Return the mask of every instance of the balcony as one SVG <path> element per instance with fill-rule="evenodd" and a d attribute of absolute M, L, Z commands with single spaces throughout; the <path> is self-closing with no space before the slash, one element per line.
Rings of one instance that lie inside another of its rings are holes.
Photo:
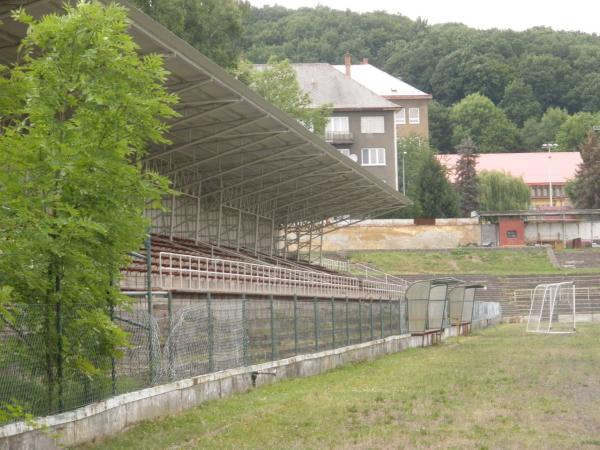
<path fill-rule="evenodd" d="M 328 143 L 335 144 L 352 144 L 354 139 L 352 133 L 348 131 L 325 131 L 325 139 Z"/>

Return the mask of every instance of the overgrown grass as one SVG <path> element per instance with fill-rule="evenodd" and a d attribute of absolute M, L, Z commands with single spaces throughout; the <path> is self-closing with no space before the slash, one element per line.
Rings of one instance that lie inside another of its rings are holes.
<path fill-rule="evenodd" d="M 349 255 L 352 261 L 370 265 L 391 274 L 479 274 L 498 275 L 521 274 L 577 274 L 598 272 L 598 269 L 557 269 L 552 266 L 544 249 L 533 249 L 528 251 L 510 250 L 494 250 L 457 249 L 446 251 L 382 251 L 354 252 Z"/>
<path fill-rule="evenodd" d="M 455 339 L 433 348 L 413 349 L 368 363 L 350 365 L 316 377 L 284 381 L 224 400 L 211 402 L 175 417 L 145 423 L 96 447 L 100 449 L 216 449 L 407 448 L 597 448 L 600 438 L 600 353 L 598 349 L 600 326 L 585 325 L 576 335 L 526 335 L 522 325 L 503 325 L 466 338 Z"/>

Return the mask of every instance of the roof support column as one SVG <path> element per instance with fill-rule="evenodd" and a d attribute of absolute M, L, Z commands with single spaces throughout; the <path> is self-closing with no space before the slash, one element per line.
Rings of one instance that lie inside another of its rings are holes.
<path fill-rule="evenodd" d="M 275 232 L 275 221 L 273 217 L 271 220 L 271 229 L 270 248 L 270 256 L 273 256 L 274 252 L 274 248 Z"/>
<path fill-rule="evenodd" d="M 171 212 L 170 219 L 169 240 L 173 240 L 174 225 L 175 219 L 175 194 L 171 194 Z"/>
<path fill-rule="evenodd" d="M 223 192 L 221 189 L 219 204 L 219 209 L 217 227 L 217 246 L 221 246 L 222 223 L 223 215 Z"/>
<path fill-rule="evenodd" d="M 240 247 L 240 239 L 242 223 L 242 211 L 240 208 L 238 211 L 238 219 L 236 235 L 236 249 L 239 253 Z"/>
<path fill-rule="evenodd" d="M 202 182 L 200 182 L 198 186 L 198 194 L 196 206 L 195 230 L 195 241 L 197 244 L 199 240 L 200 228 L 201 203 Z"/>
<path fill-rule="evenodd" d="M 255 227 L 255 254 L 257 254 L 259 250 L 259 225 L 260 217 L 257 212 L 256 216 Z"/>

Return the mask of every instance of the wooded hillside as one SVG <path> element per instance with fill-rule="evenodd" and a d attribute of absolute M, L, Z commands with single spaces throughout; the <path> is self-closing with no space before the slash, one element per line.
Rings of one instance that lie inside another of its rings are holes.
<path fill-rule="evenodd" d="M 366 56 L 370 62 L 420 89 L 433 94 L 435 101 L 431 109 L 432 144 L 443 152 L 451 151 L 461 136 L 453 136 L 452 107 L 465 101 L 474 110 L 496 107 L 509 118 L 509 123 L 500 122 L 489 134 L 506 136 L 495 150 L 539 150 L 542 142 L 558 142 L 563 149 L 572 149 L 585 135 L 580 131 L 600 122 L 600 116 L 594 113 L 600 110 L 600 36 L 582 33 L 557 31 L 547 28 L 535 28 L 522 32 L 507 30 L 477 30 L 461 24 L 428 25 L 426 21 L 380 12 L 362 14 L 321 7 L 293 10 L 277 6 L 248 9 L 244 19 L 242 38 L 243 56 L 253 62 L 264 63 L 272 56 L 296 62 L 325 62 L 341 64 L 344 51 L 350 51 L 357 62 Z M 486 97 L 494 104 L 482 102 L 481 98 L 467 97 L 474 92 Z M 482 151 L 495 151 L 489 146 L 483 145 Z"/>

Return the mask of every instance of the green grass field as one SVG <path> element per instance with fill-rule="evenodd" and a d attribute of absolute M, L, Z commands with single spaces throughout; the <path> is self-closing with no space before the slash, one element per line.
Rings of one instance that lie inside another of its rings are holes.
<path fill-rule="evenodd" d="M 175 417 L 145 423 L 98 445 L 98 449 L 306 449 L 456 448 L 564 449 L 600 447 L 600 350 L 600 325 L 581 326 L 576 335 L 526 335 L 522 325 L 503 325 L 465 337 L 452 339 L 436 347 L 413 349 L 371 362 L 351 365 L 312 378 L 288 380 L 227 399 L 208 403 Z"/>
<path fill-rule="evenodd" d="M 571 274 L 598 273 L 599 269 L 557 269 L 552 266 L 544 249 L 526 251 L 512 250 L 483 250 L 462 248 L 448 251 L 382 251 L 354 252 L 348 255 L 351 261 L 370 265 L 391 274 L 485 274 L 489 275 L 530 274 L 534 275 L 555 274 Z"/>

